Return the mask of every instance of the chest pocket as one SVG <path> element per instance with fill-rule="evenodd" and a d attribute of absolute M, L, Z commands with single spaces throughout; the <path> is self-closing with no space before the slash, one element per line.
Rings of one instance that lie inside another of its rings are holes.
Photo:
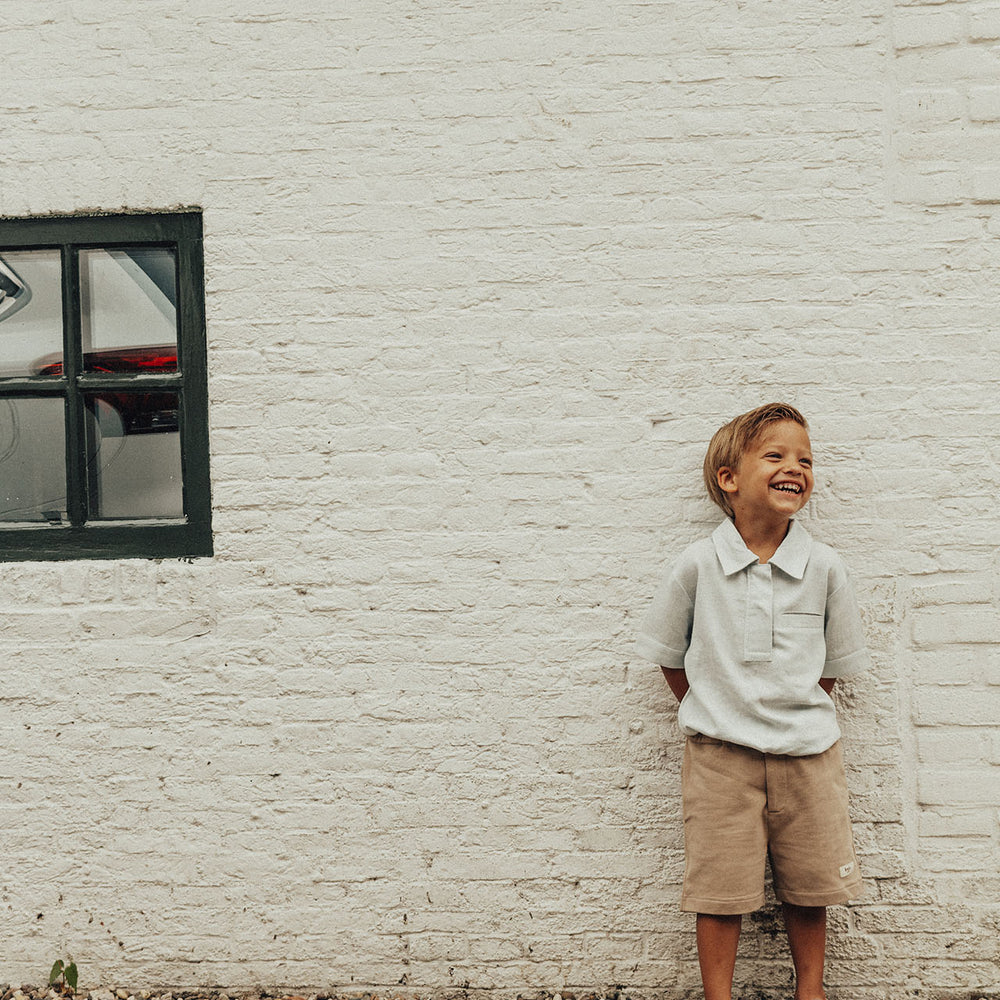
<path fill-rule="evenodd" d="M 824 625 L 824 614 L 818 612 L 796 611 L 789 611 L 781 614 L 781 626 L 785 628 L 798 629 L 822 629 Z"/>

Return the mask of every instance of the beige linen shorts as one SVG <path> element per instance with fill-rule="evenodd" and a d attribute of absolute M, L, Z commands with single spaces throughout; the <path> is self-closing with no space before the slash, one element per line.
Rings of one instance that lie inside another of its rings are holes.
<path fill-rule="evenodd" d="M 764 905 L 765 859 L 770 856 L 774 890 L 779 900 L 800 906 L 827 906 L 858 898 L 863 892 L 848 812 L 847 788 L 840 742 L 821 754 L 800 757 L 768 754 L 696 734 L 687 739 L 682 770 L 683 813 L 686 867 L 680 908 L 685 911 L 722 915 L 748 913 Z"/>

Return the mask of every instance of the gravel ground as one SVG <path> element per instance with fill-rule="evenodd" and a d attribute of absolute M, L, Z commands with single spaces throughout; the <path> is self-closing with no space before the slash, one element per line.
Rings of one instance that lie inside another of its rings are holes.
<path fill-rule="evenodd" d="M 44 986 L 0 984 L 0 1000 L 431 1000 L 432 996 L 440 1000 L 473 1000 L 480 992 L 460 989 L 432 990 L 423 995 L 418 991 L 396 993 L 391 990 L 376 992 L 372 990 L 347 992 L 337 991 L 290 993 L 286 990 L 270 989 L 230 989 L 214 988 L 192 989 L 151 989 L 133 990 L 115 987 L 103 987 L 90 990 L 81 989 L 74 993 L 63 992 L 52 986 Z M 516 1000 L 630 1000 L 618 990 L 580 993 L 566 992 L 562 994 L 536 990 L 516 993 Z M 514 991 L 506 991 L 506 995 L 514 997 Z"/>
<path fill-rule="evenodd" d="M 348 994 L 320 993 L 292 994 L 282 991 L 258 989 L 254 990 L 226 990 L 215 988 L 195 989 L 131 990 L 124 988 L 97 988 L 90 990 L 80 989 L 76 993 L 60 992 L 56 987 L 44 986 L 0 984 L 0 1000 L 348 1000 Z M 349 995 L 349 1000 L 393 1000 L 387 996 L 366 993 Z"/>
<path fill-rule="evenodd" d="M 284 990 L 207 988 L 201 989 L 149 989 L 135 990 L 101 987 L 89 991 L 81 989 L 74 993 L 63 993 L 51 986 L 41 986 L 0 984 L 0 1000 L 431 1000 L 432 995 L 442 1000 L 471 1000 L 476 997 L 478 991 L 448 990 L 437 993 L 433 990 L 422 996 L 416 992 L 398 994 L 391 991 L 381 992 L 314 992 L 290 993 Z M 516 993 L 516 1000 L 631 1000 L 625 992 L 616 989 L 597 992 L 578 993 L 566 992 L 562 994 L 543 991 L 530 991 Z M 993 989 L 956 993 L 971 1000 L 1000 1000 L 1000 985 Z M 752 991 L 739 993 L 741 997 L 762 997 L 769 994 Z"/>
<path fill-rule="evenodd" d="M 290 993 L 286 990 L 261 988 L 247 989 L 204 988 L 198 989 L 149 989 L 133 990 L 117 987 L 101 987 L 90 990 L 80 989 L 74 993 L 62 992 L 54 986 L 44 986 L 0 984 L 0 1000 L 431 1000 L 432 995 L 439 1000 L 472 1000 L 480 992 L 460 989 L 432 990 L 424 994 L 413 990 L 402 993 L 369 990 L 344 992 L 338 991 Z M 517 994 L 516 1000 L 629 1000 L 616 990 L 611 992 L 565 993 L 561 994 L 542 991 L 527 991 Z M 514 992 L 508 991 L 510 997 L 514 997 Z"/>

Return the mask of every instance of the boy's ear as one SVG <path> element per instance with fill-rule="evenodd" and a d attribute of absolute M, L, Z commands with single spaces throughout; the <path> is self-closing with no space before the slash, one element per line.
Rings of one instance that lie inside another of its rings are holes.
<path fill-rule="evenodd" d="M 716 475 L 718 484 L 722 490 L 728 493 L 736 493 L 738 489 L 735 470 L 730 467 L 726 466 L 718 469 Z"/>

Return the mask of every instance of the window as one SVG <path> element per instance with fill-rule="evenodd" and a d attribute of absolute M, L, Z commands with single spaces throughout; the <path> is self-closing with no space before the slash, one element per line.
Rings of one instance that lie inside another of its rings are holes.
<path fill-rule="evenodd" d="M 208 555 L 212 553 L 201 213 L 200 212 L 0 219 L 0 560 L 184 556 Z"/>

